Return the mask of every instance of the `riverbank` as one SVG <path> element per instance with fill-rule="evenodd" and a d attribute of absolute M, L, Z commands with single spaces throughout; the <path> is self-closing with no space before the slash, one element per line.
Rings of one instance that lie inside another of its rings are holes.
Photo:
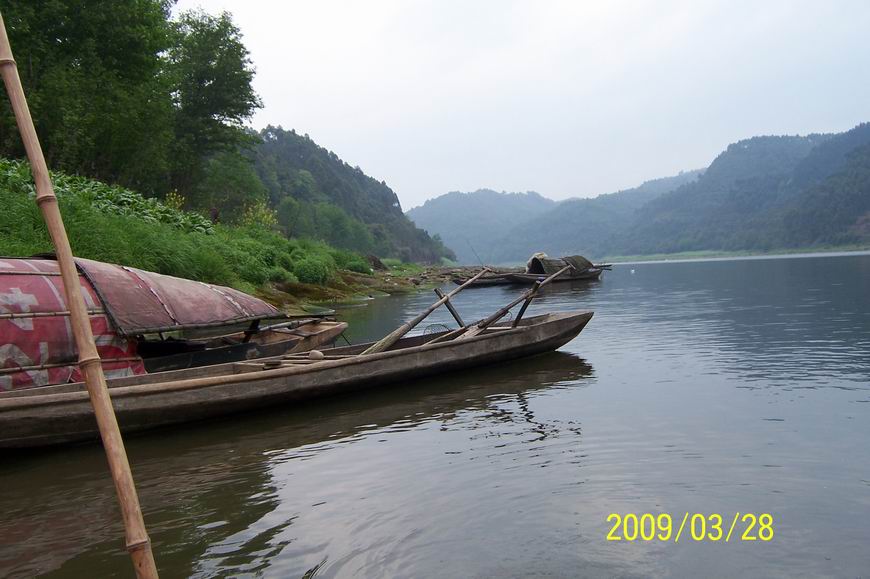
<path fill-rule="evenodd" d="M 344 301 L 413 291 L 419 286 L 440 284 L 446 275 L 437 268 L 403 263 L 395 259 L 368 258 L 355 252 L 332 247 L 322 241 L 285 237 L 272 223 L 260 222 L 269 216 L 246 215 L 235 224 L 215 223 L 201 214 L 183 209 L 184 200 L 176 195 L 163 200 L 144 197 L 136 192 L 90 179 L 57 172 L 52 177 L 75 256 L 133 267 L 168 275 L 233 287 L 265 299 L 293 313 L 304 313 L 306 304 Z M 29 166 L 23 161 L 0 159 L 0 243 L 0 256 L 30 256 L 53 251 L 52 245 L 34 199 Z"/>
<path fill-rule="evenodd" d="M 338 271 L 323 285 L 292 282 L 269 284 L 253 293 L 292 315 L 304 315 L 314 307 L 326 307 L 392 295 L 398 295 L 430 290 L 449 281 L 455 269 L 439 266 L 423 266 L 416 264 L 403 264 L 383 270 L 375 270 L 368 274 L 346 271 Z"/>
<path fill-rule="evenodd" d="M 806 248 L 792 248 L 767 251 L 720 251 L 716 250 L 692 251 L 673 253 L 651 254 L 619 256 L 606 256 L 599 261 L 614 263 L 626 263 L 660 261 L 675 261 L 698 260 L 721 258 L 754 257 L 771 257 L 801 254 L 807 255 L 833 253 L 839 254 L 844 253 L 870 251 L 870 245 L 860 245 L 832 246 L 823 246 Z"/>

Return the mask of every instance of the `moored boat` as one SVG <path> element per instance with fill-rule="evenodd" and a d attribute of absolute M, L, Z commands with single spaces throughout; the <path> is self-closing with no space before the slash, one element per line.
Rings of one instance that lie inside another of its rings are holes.
<path fill-rule="evenodd" d="M 86 259 L 76 259 L 80 284 L 105 375 L 113 378 L 270 356 L 320 347 L 333 342 L 346 327 L 345 323 L 325 320 L 315 316 L 292 320 L 270 304 L 234 289 Z M 81 379 L 69 311 L 57 262 L 52 258 L 0 258 L 0 391 L 76 382 Z M 261 327 L 261 323 L 268 320 L 280 320 L 272 325 Z"/>
<path fill-rule="evenodd" d="M 365 344 L 325 350 L 325 357 L 292 354 L 266 359 L 111 379 L 108 384 L 115 412 L 122 431 L 136 431 L 308 399 L 325 395 L 364 389 L 379 385 L 508 360 L 554 350 L 577 336 L 593 316 L 592 312 L 565 312 L 531 317 L 509 324 L 491 325 L 468 337 L 444 340 L 451 332 L 401 338 L 384 351 L 369 353 L 373 345 Z M 77 383 L 20 390 L 0 393 L 0 447 L 28 447 L 98 439 L 97 426 L 84 384 Z"/>
<path fill-rule="evenodd" d="M 500 285 L 511 285 L 514 283 L 507 277 L 511 273 L 503 272 L 495 272 L 481 277 L 470 284 L 469 287 L 484 287 Z M 461 285 L 469 280 L 469 276 L 457 276 L 452 278 L 453 283 L 457 285 Z"/>
<path fill-rule="evenodd" d="M 493 272 L 474 281 L 469 287 L 484 287 L 498 285 L 531 285 L 570 265 L 571 267 L 556 277 L 552 282 L 579 281 L 592 281 L 600 279 L 604 271 L 612 268 L 612 264 L 594 264 L 583 256 L 578 255 L 559 258 L 549 258 L 545 253 L 536 253 L 530 258 L 524 272 L 520 270 Z M 471 278 L 465 277 L 454 277 L 453 282 L 460 286 Z"/>

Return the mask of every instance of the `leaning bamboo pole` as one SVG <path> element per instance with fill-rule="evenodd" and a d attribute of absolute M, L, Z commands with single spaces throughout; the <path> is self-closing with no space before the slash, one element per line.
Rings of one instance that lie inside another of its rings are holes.
<path fill-rule="evenodd" d="M 451 340 L 463 340 L 472 338 L 484 332 L 487 328 L 501 319 L 517 304 L 524 302 L 517 317 L 511 327 L 517 327 L 519 321 L 540 288 L 548 284 L 561 275 L 574 267 L 569 264 L 545 279 L 536 281 L 532 288 L 526 291 L 522 295 L 487 318 L 467 326 L 462 326 L 456 329 L 431 340 L 428 344 L 442 343 Z"/>
<path fill-rule="evenodd" d="M 569 270 L 574 268 L 569 264 L 543 280 L 538 280 L 530 290 L 528 290 L 522 295 L 487 318 L 479 322 L 464 332 L 460 339 L 467 339 L 475 336 L 481 333 L 491 325 L 497 322 L 506 315 L 513 307 L 521 302 L 525 302 L 520 311 L 517 319 L 521 318 L 532 299 L 536 296 L 540 288 L 548 284 Z M 512 326 L 516 327 L 517 323 Z"/>
<path fill-rule="evenodd" d="M 457 288 L 442 297 L 436 302 L 421 313 L 411 320 L 403 324 L 398 328 L 364 351 L 359 355 L 367 355 L 385 351 L 432 313 L 432 312 L 443 304 L 449 302 L 450 298 L 457 294 L 470 285 L 485 274 L 491 271 L 488 267 L 484 267 L 482 271 L 477 274 L 463 283 Z"/>
<path fill-rule="evenodd" d="M 118 496 L 125 528 L 126 547 L 131 556 L 137 578 L 158 578 L 157 571 L 128 460 L 106 383 L 79 281 L 79 277 L 41 147 L 34 127 L 2 17 L 0 13 L 0 69 L 16 120 L 31 166 L 36 188 L 36 200 L 45 221 L 56 252 L 78 352 L 80 369 L 84 377 Z"/>

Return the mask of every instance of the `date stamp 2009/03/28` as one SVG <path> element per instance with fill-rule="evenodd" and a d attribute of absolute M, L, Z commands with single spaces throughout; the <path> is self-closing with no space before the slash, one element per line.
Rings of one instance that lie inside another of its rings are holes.
<path fill-rule="evenodd" d="M 657 541 L 678 543 L 681 539 L 695 541 L 723 542 L 738 541 L 771 541 L 774 537 L 774 519 L 770 513 L 743 513 L 737 512 L 732 516 L 724 517 L 719 513 L 706 514 L 685 512 L 679 520 L 679 524 L 675 524 L 675 519 L 668 513 L 657 514 L 611 513 L 606 520 L 613 525 L 606 536 L 606 541 Z"/>

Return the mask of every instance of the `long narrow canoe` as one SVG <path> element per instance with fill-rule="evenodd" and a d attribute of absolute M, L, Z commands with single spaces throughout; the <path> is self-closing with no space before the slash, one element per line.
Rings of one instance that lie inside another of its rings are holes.
<path fill-rule="evenodd" d="M 358 355 L 371 345 L 365 344 L 325 350 L 325 359 L 317 360 L 307 355 L 294 354 L 249 362 L 241 362 L 114 379 L 108 382 L 113 403 L 122 431 L 138 431 L 314 398 L 320 396 L 366 389 L 380 385 L 528 356 L 557 349 L 577 336 L 593 316 L 592 312 L 565 312 L 526 318 L 515 328 L 508 325 L 493 326 L 473 338 L 428 343 L 439 335 L 432 334 L 403 338 L 387 351 L 366 355 Z M 99 439 L 96 424 L 84 384 L 76 383 L 0 393 L 0 448 L 30 447 Z"/>

